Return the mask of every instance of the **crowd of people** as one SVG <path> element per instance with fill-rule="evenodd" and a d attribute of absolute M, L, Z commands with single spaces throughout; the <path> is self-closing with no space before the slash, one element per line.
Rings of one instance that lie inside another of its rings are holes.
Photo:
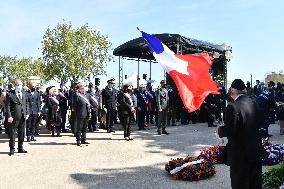
<path fill-rule="evenodd" d="M 212 94 L 207 97 L 199 110 L 189 113 L 184 106 L 176 88 L 168 85 L 164 79 L 160 83 L 160 87 L 153 89 L 151 83 L 144 85 L 140 85 L 137 89 L 133 89 L 130 85 L 126 84 L 120 89 L 116 89 L 114 79 L 108 80 L 106 88 L 100 89 L 91 83 L 82 82 L 74 83 L 68 89 L 63 83 L 58 90 L 55 86 L 48 87 L 45 91 L 41 91 L 39 86 L 31 82 L 27 86 L 23 86 L 22 80 L 17 79 L 13 84 L 1 89 L 0 105 L 5 132 L 9 137 L 10 155 L 13 155 L 15 150 L 15 140 L 16 132 L 18 135 L 18 149 L 19 153 L 26 153 L 23 147 L 23 143 L 26 136 L 27 142 L 36 141 L 36 136 L 40 134 L 39 126 L 44 118 L 46 122 L 46 127 L 52 136 L 60 137 L 62 132 L 72 132 L 76 140 L 76 145 L 87 144 L 86 135 L 87 131 L 92 132 L 104 129 L 109 133 L 115 132 L 114 125 L 119 122 L 124 127 L 124 138 L 128 141 L 133 140 L 130 135 L 131 133 L 131 125 L 137 125 L 139 130 L 147 130 L 150 123 L 157 125 L 157 135 L 168 135 L 166 127 L 171 125 L 176 126 L 178 121 L 182 126 L 190 123 L 194 124 L 198 122 L 208 122 L 208 127 L 214 127 L 218 126 L 214 122 L 224 122 L 226 104 L 232 100 L 222 85 L 218 84 L 220 95 Z M 284 112 L 283 108 L 284 98 L 284 85 L 279 83 L 275 86 L 274 82 L 269 82 L 268 87 L 264 87 L 257 79 L 256 84 L 252 89 L 249 82 L 244 91 L 251 98 L 258 102 L 264 115 L 263 121 L 261 125 L 263 135 L 268 136 L 268 126 L 278 118 L 280 123 L 280 134 L 284 134 Z"/>

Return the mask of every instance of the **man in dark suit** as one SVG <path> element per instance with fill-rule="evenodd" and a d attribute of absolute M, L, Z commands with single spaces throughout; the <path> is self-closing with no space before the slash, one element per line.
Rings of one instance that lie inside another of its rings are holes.
<path fill-rule="evenodd" d="M 255 96 L 258 96 L 262 91 L 262 87 L 259 80 L 256 80 L 256 84 L 253 89 L 254 91 Z"/>
<path fill-rule="evenodd" d="M 81 82 L 78 86 L 78 91 L 74 97 L 72 108 L 74 111 L 75 117 L 75 121 L 74 130 L 76 138 L 77 144 L 77 146 L 80 146 L 82 144 L 89 144 L 86 140 L 86 136 L 87 124 L 90 117 L 90 104 L 89 100 L 86 96 L 86 93 L 88 89 L 85 82 Z"/>
<path fill-rule="evenodd" d="M 177 105 L 176 104 L 178 96 L 178 92 L 176 88 L 171 88 L 171 86 L 168 90 L 169 102 L 169 107 L 167 121 L 167 125 L 169 126 L 171 121 L 172 126 L 176 126 L 176 109 Z"/>
<path fill-rule="evenodd" d="M 214 123 L 214 116 L 213 116 L 215 112 L 216 106 L 217 108 L 216 103 L 216 99 L 214 94 L 209 94 L 206 98 L 204 104 L 207 111 L 207 117 L 208 127 L 214 127 L 218 126 L 212 123 Z"/>
<path fill-rule="evenodd" d="M 114 119 L 115 112 L 117 108 L 117 92 L 115 88 L 114 90 L 114 79 L 111 79 L 107 81 L 108 84 L 102 92 L 102 105 L 105 110 L 106 108 L 106 125 L 107 131 L 108 133 L 115 132 L 113 129 Z"/>
<path fill-rule="evenodd" d="M 156 107 L 157 105 L 156 100 L 155 93 L 152 88 L 151 83 L 147 83 L 147 89 L 145 90 L 145 94 L 148 101 L 148 111 L 146 113 L 146 120 L 147 124 L 154 124 L 154 119 L 153 121 L 154 116 L 157 117 L 155 114 L 156 114 Z"/>
<path fill-rule="evenodd" d="M 27 121 L 26 134 L 27 138 L 27 142 L 34 141 L 36 141 L 34 137 L 36 125 L 40 113 L 41 105 L 41 98 L 39 93 L 36 89 L 36 84 L 31 82 L 29 88 L 30 86 L 30 88 L 27 94 L 28 94 L 29 106 L 30 114 L 29 112 L 29 117 Z"/>
<path fill-rule="evenodd" d="M 148 106 L 147 108 L 148 102 L 146 96 L 144 93 L 144 88 L 141 84 L 141 86 L 139 86 L 139 90 L 135 90 L 135 94 L 137 97 L 137 118 L 138 126 L 139 130 L 146 130 L 145 127 L 145 118 L 147 110 Z"/>
<path fill-rule="evenodd" d="M 100 103 L 99 101 L 99 97 L 98 97 L 96 92 L 97 92 L 95 87 L 90 83 L 89 86 L 89 90 L 87 94 L 87 96 L 90 102 L 91 106 L 91 117 L 88 123 L 88 128 L 90 132 L 97 131 L 98 131 L 97 126 L 98 115 L 98 111 Z"/>
<path fill-rule="evenodd" d="M 166 88 L 166 82 L 167 81 L 163 80 L 160 82 L 161 86 L 159 90 L 158 88 L 157 95 L 157 99 L 158 117 L 158 131 L 157 129 L 158 135 L 164 134 L 168 135 L 169 133 L 165 130 L 166 128 L 167 117 L 168 109 L 168 105 L 169 101 L 168 92 Z M 161 126 L 162 128 L 162 134 L 161 131 Z"/>
<path fill-rule="evenodd" d="M 259 109 L 258 104 L 246 95 L 245 95 L 243 91 L 246 87 L 242 80 L 237 79 L 232 82 L 230 94 L 234 101 L 229 104 L 226 109 L 225 124 L 224 126 L 218 128 L 218 133 L 220 137 L 227 137 L 228 139 L 226 155 L 226 164 L 231 166 L 230 167 L 231 187 L 234 189 L 261 189 L 262 186 L 261 181 L 262 168 L 261 159 L 262 152 L 261 147 L 261 138 L 259 132 L 259 126 L 262 116 Z"/>
<path fill-rule="evenodd" d="M 15 139 L 16 131 L 18 134 L 18 152 L 21 153 L 27 153 L 27 151 L 23 149 L 24 134 L 26 119 L 28 118 L 29 108 L 28 98 L 26 93 L 23 89 L 21 80 L 17 79 L 16 81 L 15 79 L 15 90 L 12 90 L 7 93 L 5 104 L 5 107 L 8 124 L 9 130 L 9 140 L 10 138 L 9 145 L 10 149 L 9 156 L 14 155 L 15 149 Z"/>
<path fill-rule="evenodd" d="M 60 100 L 59 101 L 60 113 L 62 121 L 61 122 L 61 131 L 64 133 L 68 133 L 68 131 L 65 126 L 66 124 L 66 120 L 68 108 L 68 98 L 69 98 L 68 94 L 68 90 L 65 86 L 61 86 L 61 87 L 60 91 L 58 95 Z"/>

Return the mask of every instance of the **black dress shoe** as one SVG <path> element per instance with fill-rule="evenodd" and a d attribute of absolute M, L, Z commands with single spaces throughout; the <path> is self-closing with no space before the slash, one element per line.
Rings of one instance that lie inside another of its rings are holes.
<path fill-rule="evenodd" d="M 111 130 L 107 130 L 107 133 L 111 133 Z"/>
<path fill-rule="evenodd" d="M 36 141 L 36 140 L 32 135 L 31 140 L 32 141 Z"/>
<path fill-rule="evenodd" d="M 159 134 L 157 135 L 161 135 L 161 131 L 156 132 Z"/>
<path fill-rule="evenodd" d="M 170 135 L 169 134 L 167 131 L 162 131 L 162 134 Z"/>
<path fill-rule="evenodd" d="M 137 130 L 147 130 L 147 129 L 143 127 L 144 128 L 140 128 Z"/>
<path fill-rule="evenodd" d="M 80 141 L 77 141 L 76 145 L 78 146 L 82 146 L 81 145 Z"/>
<path fill-rule="evenodd" d="M 86 141 L 82 141 L 81 144 L 90 144 L 90 143 Z"/>
<path fill-rule="evenodd" d="M 7 154 L 10 156 L 14 155 L 15 149 L 10 149 L 10 152 Z"/>
<path fill-rule="evenodd" d="M 26 150 L 22 149 L 18 149 L 18 153 L 28 153 Z"/>
<path fill-rule="evenodd" d="M 111 132 L 115 133 L 114 129 L 113 131 L 112 129 Z"/>

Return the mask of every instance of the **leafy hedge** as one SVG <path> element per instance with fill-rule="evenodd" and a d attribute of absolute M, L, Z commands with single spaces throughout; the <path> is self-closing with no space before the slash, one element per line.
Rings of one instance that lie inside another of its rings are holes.
<path fill-rule="evenodd" d="M 284 182 L 284 162 L 281 162 L 281 163 L 277 165 L 267 172 L 265 173 L 263 173 L 263 189 L 279 189 L 279 188 Z"/>

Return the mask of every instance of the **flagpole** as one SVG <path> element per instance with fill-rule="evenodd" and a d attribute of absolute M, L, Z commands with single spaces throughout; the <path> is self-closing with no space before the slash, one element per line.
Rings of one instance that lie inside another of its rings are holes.
<path fill-rule="evenodd" d="M 152 80 L 151 73 L 152 75 L 152 61 L 150 59 L 150 76 L 149 80 Z"/>

